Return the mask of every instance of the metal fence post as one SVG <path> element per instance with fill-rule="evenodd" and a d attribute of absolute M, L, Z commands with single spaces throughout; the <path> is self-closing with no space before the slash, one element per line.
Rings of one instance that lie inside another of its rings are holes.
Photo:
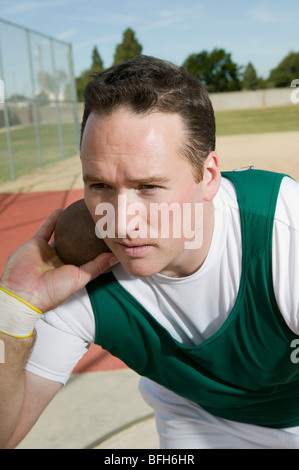
<path fill-rule="evenodd" d="M 35 129 L 36 141 L 38 156 L 39 166 L 43 168 L 43 162 L 42 147 L 40 137 L 40 130 L 38 114 L 37 105 L 35 97 L 36 88 L 35 85 L 33 66 L 32 54 L 32 50 L 30 38 L 30 34 L 29 30 L 26 30 L 27 42 L 28 51 L 29 59 L 29 65 L 31 78 L 32 98 L 31 102 L 32 106 L 33 114 L 33 118 Z"/>
<path fill-rule="evenodd" d="M 11 180 L 15 180 L 15 167 L 14 163 L 12 145 L 10 132 L 9 119 L 8 109 L 7 104 L 5 98 L 4 99 L 3 105 L 4 107 L 4 121 L 6 132 L 7 147 L 9 159 L 10 172 Z M 2 59 L 1 42 L 0 43 L 0 78 L 1 76 L 4 83 L 4 87 L 5 85 L 5 80 L 3 63 Z"/>
<path fill-rule="evenodd" d="M 59 103 L 58 89 L 57 82 L 57 72 L 55 62 L 55 56 L 54 52 L 53 41 L 51 37 L 50 41 L 52 63 L 52 65 L 54 73 L 55 95 L 56 115 L 57 119 L 57 123 L 59 142 L 61 159 L 64 159 L 64 150 L 63 137 L 61 121 L 61 117 Z"/>
<path fill-rule="evenodd" d="M 72 102 L 74 121 L 74 129 L 76 142 L 78 150 L 79 152 L 80 146 L 80 127 L 79 123 L 78 110 L 77 93 L 75 85 L 75 78 L 73 66 L 72 55 L 72 47 L 73 46 L 69 45 L 68 52 L 69 67 L 70 73 L 70 79 L 72 98 Z"/>

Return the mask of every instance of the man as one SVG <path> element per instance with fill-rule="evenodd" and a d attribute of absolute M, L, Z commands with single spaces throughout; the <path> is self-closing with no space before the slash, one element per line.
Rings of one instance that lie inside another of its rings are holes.
<path fill-rule="evenodd" d="M 98 74 L 86 89 L 81 144 L 81 153 L 86 205 L 112 253 L 105 253 L 80 268 L 63 264 L 48 243 L 60 212 L 53 214 L 33 239 L 18 249 L 8 262 L 0 284 L 1 304 L 0 324 L 1 338 L 5 343 L 6 361 L 1 368 L 0 437 L 2 447 L 13 447 L 24 437 L 45 407 L 67 380 L 73 368 L 91 342 L 95 342 L 119 357 L 142 376 L 140 384 L 141 394 L 154 409 L 161 448 L 299 448 L 299 369 L 295 348 L 299 333 L 299 296 L 296 287 L 298 277 L 299 229 L 297 211 L 299 200 L 299 185 L 290 178 L 262 171 L 252 170 L 221 174 L 215 147 L 215 126 L 213 109 L 204 87 L 182 69 L 151 57 L 140 57 Z M 170 208 L 174 203 L 180 210 L 181 218 L 176 220 L 173 211 L 168 211 L 169 235 L 163 235 L 164 223 L 152 220 L 151 207 Z M 184 231 L 187 224 L 198 227 L 200 243 L 192 244 L 191 231 Z M 108 207 L 114 208 L 113 217 L 100 224 Z M 101 275 L 110 266 L 119 262 L 112 272 Z"/>

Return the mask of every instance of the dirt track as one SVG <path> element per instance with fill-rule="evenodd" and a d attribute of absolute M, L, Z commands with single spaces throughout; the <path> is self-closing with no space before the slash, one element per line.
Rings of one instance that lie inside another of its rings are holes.
<path fill-rule="evenodd" d="M 288 174 L 299 182 L 299 132 L 272 133 L 218 137 L 216 149 L 220 158 L 221 170 L 232 170 L 240 167 L 252 165 L 257 169 L 269 170 Z"/>

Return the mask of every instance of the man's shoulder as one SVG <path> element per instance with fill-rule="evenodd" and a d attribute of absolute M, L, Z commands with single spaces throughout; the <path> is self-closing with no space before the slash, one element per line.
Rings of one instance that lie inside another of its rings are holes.
<path fill-rule="evenodd" d="M 285 177 L 282 181 L 279 193 L 276 210 L 275 217 L 275 221 L 280 223 L 299 232 L 299 219 L 298 215 L 299 199 L 299 183 L 293 179 L 289 177 Z"/>

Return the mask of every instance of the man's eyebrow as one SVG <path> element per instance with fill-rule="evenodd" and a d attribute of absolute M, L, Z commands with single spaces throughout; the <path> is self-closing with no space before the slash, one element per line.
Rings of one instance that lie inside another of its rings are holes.
<path fill-rule="evenodd" d="M 85 182 L 96 181 L 100 181 L 100 178 L 97 177 L 91 174 L 83 174 L 83 181 Z"/>
<path fill-rule="evenodd" d="M 170 180 L 168 178 L 159 176 L 154 176 L 153 174 L 153 176 L 141 178 L 132 178 L 127 181 L 132 184 L 154 185 L 163 185 L 169 183 Z M 100 182 L 110 184 L 105 179 L 91 174 L 86 174 L 84 175 L 83 176 L 83 181 L 86 182 L 91 182 L 89 181 L 96 182 Z"/>
<path fill-rule="evenodd" d="M 157 176 L 150 176 L 150 177 L 131 179 L 128 180 L 132 183 L 139 184 L 149 184 L 147 185 L 154 184 L 165 184 L 169 183 L 169 179 L 165 177 Z"/>

